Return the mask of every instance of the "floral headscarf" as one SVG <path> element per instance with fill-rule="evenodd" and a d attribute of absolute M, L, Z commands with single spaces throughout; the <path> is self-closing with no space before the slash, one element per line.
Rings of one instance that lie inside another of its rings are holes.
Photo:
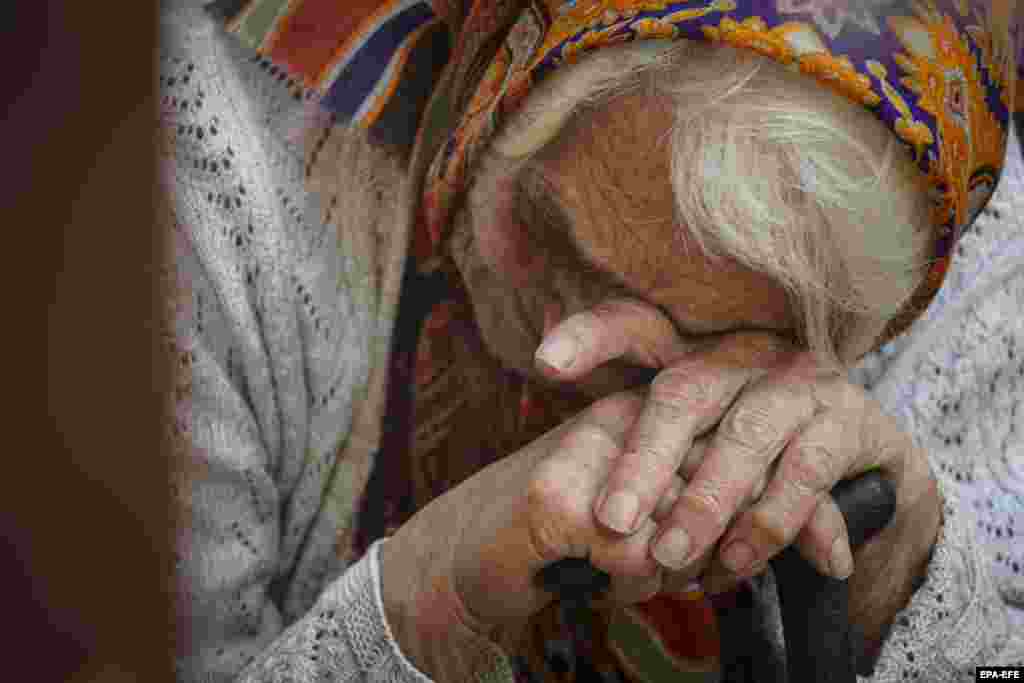
<path fill-rule="evenodd" d="M 219 0 L 210 6 L 234 32 L 288 72 L 306 97 L 315 97 L 341 120 L 362 126 L 395 145 L 409 149 L 417 139 L 429 159 L 421 210 L 430 246 L 436 247 L 448 232 L 451 216 L 476 162 L 504 120 L 520 106 L 533 87 L 553 71 L 600 47 L 634 40 L 683 38 L 724 43 L 755 51 L 816 79 L 821 85 L 869 109 L 895 133 L 919 168 L 932 201 L 936 248 L 928 277 L 904 312 L 887 331 L 886 339 L 902 331 L 921 313 L 941 286 L 955 242 L 989 201 L 1002 171 L 1014 99 L 1024 104 L 1024 93 L 1017 93 L 1018 68 L 1024 70 L 1024 38 L 1011 0 L 410 0 Z"/>

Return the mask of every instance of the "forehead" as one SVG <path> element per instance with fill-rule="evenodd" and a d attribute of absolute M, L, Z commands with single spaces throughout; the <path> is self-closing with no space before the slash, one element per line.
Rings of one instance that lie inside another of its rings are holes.
<path fill-rule="evenodd" d="M 669 160 L 666 149 L 672 122 L 671 112 L 662 100 L 629 93 L 596 110 L 585 112 L 575 119 L 542 156 L 541 163 L 548 179 L 569 214 L 578 240 L 589 252 L 589 256 L 603 265 L 616 266 L 616 270 L 637 270 L 636 275 L 652 276 L 669 264 L 661 262 L 669 249 L 673 256 L 683 256 L 682 242 L 676 226 Z"/>
<path fill-rule="evenodd" d="M 697 332 L 712 332 L 738 328 L 795 329 L 785 291 L 773 280 L 725 258 L 712 261 L 704 255 L 676 215 L 670 156 L 673 116 L 667 100 L 636 91 L 616 98 L 598 109 L 581 114 L 537 160 L 566 217 L 574 240 L 589 261 L 626 283 L 633 292 L 671 312 L 679 327 Z"/>

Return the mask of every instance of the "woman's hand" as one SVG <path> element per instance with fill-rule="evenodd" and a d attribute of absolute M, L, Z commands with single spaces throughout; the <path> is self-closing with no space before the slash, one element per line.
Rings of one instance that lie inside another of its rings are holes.
<path fill-rule="evenodd" d="M 647 551 L 657 526 L 653 519 L 640 524 L 636 532 L 628 537 L 601 528 L 592 514 L 594 503 L 625 443 L 625 436 L 641 411 L 642 398 L 624 392 L 602 400 L 519 451 L 487 467 L 423 508 L 381 547 L 382 595 L 388 622 L 404 654 L 435 680 L 467 680 L 487 666 L 488 645 L 517 628 L 554 599 L 534 583 L 535 574 L 544 566 L 567 557 L 585 557 L 613 577 L 609 602 L 632 603 L 648 599 L 661 590 L 663 572 Z"/>
<path fill-rule="evenodd" d="M 774 333 L 733 333 L 714 337 L 699 346 L 680 340 L 660 312 L 637 301 L 614 301 L 562 321 L 547 334 L 538 354 L 538 367 L 553 380 L 576 381 L 610 360 L 625 360 L 659 369 L 636 424 L 630 429 L 594 511 L 605 526 L 629 537 L 639 529 L 649 530 L 651 512 L 662 499 L 677 499 L 652 543 L 652 554 L 662 566 L 694 576 L 705 570 L 709 590 L 721 590 L 735 580 L 762 572 L 770 559 L 791 543 L 824 574 L 847 579 L 855 569 L 844 523 L 829 493 L 838 481 L 878 467 L 895 484 L 899 496 L 894 521 L 859 552 L 853 579 L 851 612 L 866 637 L 877 642 L 886 624 L 905 604 L 924 569 L 939 528 L 942 504 L 926 456 L 869 395 L 847 381 L 843 369 L 818 365 L 810 354 L 799 352 Z M 684 473 L 685 485 L 675 474 Z"/>

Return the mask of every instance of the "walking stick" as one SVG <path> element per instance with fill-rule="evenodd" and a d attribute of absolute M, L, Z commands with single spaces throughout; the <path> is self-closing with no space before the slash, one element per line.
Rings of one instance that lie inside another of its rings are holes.
<path fill-rule="evenodd" d="M 856 650 L 849 618 L 847 582 L 821 575 L 791 547 L 771 561 L 778 589 L 786 647 L 786 662 L 781 667 L 757 622 L 757 610 L 750 599 L 731 608 L 717 610 L 722 638 L 721 683 L 856 683 Z M 564 624 L 576 631 L 549 643 L 549 656 L 564 663 L 561 668 L 577 672 L 577 683 L 612 683 L 621 678 L 607 672 L 597 672 L 574 651 L 574 642 L 587 638 L 591 616 L 589 602 L 609 588 L 611 578 L 582 559 L 571 558 L 546 566 L 538 575 L 538 580 L 544 588 L 558 595 Z M 851 547 L 854 551 L 890 521 L 895 510 L 896 494 L 892 485 L 879 472 L 870 472 L 855 479 L 842 482 L 833 489 L 832 494 L 846 521 Z"/>

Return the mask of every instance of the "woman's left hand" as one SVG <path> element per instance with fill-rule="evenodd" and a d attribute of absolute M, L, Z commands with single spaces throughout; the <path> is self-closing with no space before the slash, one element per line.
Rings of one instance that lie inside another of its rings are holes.
<path fill-rule="evenodd" d="M 714 336 L 697 345 L 666 331 L 675 329 L 658 310 L 635 300 L 615 300 L 563 320 L 548 333 L 538 353 L 538 368 L 554 381 L 573 381 L 612 360 L 626 361 L 660 370 L 648 390 L 646 403 L 594 509 L 602 524 L 620 533 L 631 534 L 646 520 L 669 489 L 678 470 L 686 481 L 670 511 L 658 510 L 659 532 L 651 542 L 654 559 L 685 581 L 703 573 L 706 587 L 713 592 L 763 571 L 770 559 L 792 543 L 821 573 L 844 579 L 851 576 L 851 616 L 868 638 L 877 641 L 886 625 L 906 603 L 924 571 L 941 522 L 941 499 L 926 455 L 863 389 L 848 382 L 844 368 L 821 366 L 811 354 L 797 350 L 776 333 L 740 332 Z M 891 524 L 859 550 L 855 566 L 841 514 L 829 494 L 837 482 L 879 468 L 897 487 L 897 512 Z M 574 353 L 552 358 L 551 349 L 574 349 Z"/>

